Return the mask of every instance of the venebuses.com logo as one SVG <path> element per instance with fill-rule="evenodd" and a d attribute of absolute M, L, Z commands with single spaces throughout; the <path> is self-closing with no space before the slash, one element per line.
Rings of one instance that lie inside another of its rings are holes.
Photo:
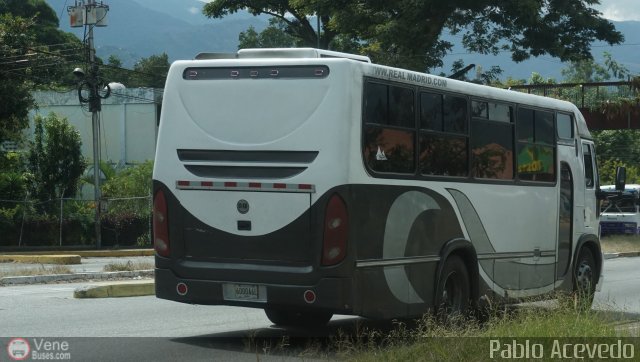
<path fill-rule="evenodd" d="M 29 343 L 26 339 L 22 338 L 12 338 L 7 345 L 7 352 L 9 357 L 13 360 L 17 360 L 19 361 L 24 360 L 29 357 L 31 349 Z"/>
<path fill-rule="evenodd" d="M 20 361 L 28 359 L 33 360 L 71 360 L 70 346 L 68 341 L 64 340 L 57 340 L 49 338 L 11 338 L 7 344 L 7 354 L 11 360 Z"/>

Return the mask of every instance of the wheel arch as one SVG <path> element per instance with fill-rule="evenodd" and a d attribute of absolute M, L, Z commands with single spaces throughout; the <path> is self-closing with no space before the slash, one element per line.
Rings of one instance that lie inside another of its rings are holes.
<path fill-rule="evenodd" d="M 596 268 L 598 279 L 600 276 L 602 271 L 603 263 L 603 258 L 600 245 L 599 239 L 596 235 L 592 234 L 583 234 L 579 239 L 576 245 L 576 247 L 573 253 L 572 269 L 572 280 L 576 265 L 576 264 L 580 250 L 584 247 L 588 248 L 592 253 L 596 264 Z"/>
<path fill-rule="evenodd" d="M 453 255 L 461 257 L 466 267 L 469 274 L 470 290 L 471 301 L 473 306 L 475 306 L 479 297 L 479 271 L 477 254 L 475 248 L 471 242 L 465 239 L 460 238 L 448 241 L 442 248 L 440 254 L 440 261 L 437 268 L 435 278 L 435 290 L 438 290 L 440 281 L 444 267 L 448 258 Z M 437 302 L 437 295 L 434 294 L 433 305 L 435 306 Z"/>

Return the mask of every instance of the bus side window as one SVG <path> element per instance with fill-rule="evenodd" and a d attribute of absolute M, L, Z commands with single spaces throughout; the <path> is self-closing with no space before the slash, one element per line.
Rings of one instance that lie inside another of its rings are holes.
<path fill-rule="evenodd" d="M 416 129 L 415 124 L 415 102 L 413 89 L 379 83 L 367 82 L 365 85 L 363 125 L 363 156 L 368 168 L 377 172 L 411 174 L 415 173 L 415 161 L 414 150 Z"/>
<path fill-rule="evenodd" d="M 593 188 L 595 184 L 594 177 L 593 160 L 592 153 L 590 145 L 583 143 L 584 166 L 585 176 L 585 184 L 587 188 Z"/>
<path fill-rule="evenodd" d="M 518 178 L 523 181 L 554 182 L 556 178 L 555 165 L 555 145 L 554 114 L 550 112 L 519 107 L 517 114 L 516 127 L 517 125 L 517 166 Z"/>

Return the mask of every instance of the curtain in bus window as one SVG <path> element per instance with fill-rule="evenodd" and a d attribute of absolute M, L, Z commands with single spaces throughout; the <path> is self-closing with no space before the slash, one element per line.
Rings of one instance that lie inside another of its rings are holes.
<path fill-rule="evenodd" d="M 430 93 L 420 93 L 420 128 L 437 131 L 442 131 L 443 129 L 442 95 Z"/>
<path fill-rule="evenodd" d="M 402 173 L 414 173 L 415 168 L 414 155 L 414 145 L 415 131 L 395 129 L 368 125 L 365 128 L 363 154 L 368 167 L 377 172 Z"/>
<path fill-rule="evenodd" d="M 419 165 L 421 174 L 426 175 L 459 176 L 467 176 L 467 144 L 466 137 L 459 137 L 439 134 L 423 133 L 420 136 L 420 148 Z"/>
<path fill-rule="evenodd" d="M 554 148 L 549 146 L 525 143 L 518 143 L 518 150 L 517 162 L 518 168 L 518 175 L 521 180 L 532 181 L 542 181 L 553 182 L 555 179 L 555 175 Z"/>
<path fill-rule="evenodd" d="M 477 178 L 506 179 L 513 179 L 514 175 L 513 170 L 513 144 L 512 125 L 503 123 L 480 121 L 472 121 L 471 137 L 472 159 L 472 175 Z"/>
<path fill-rule="evenodd" d="M 447 95 L 443 95 L 444 132 L 451 132 L 463 134 L 467 134 L 467 102 L 466 98 Z"/>
<path fill-rule="evenodd" d="M 520 108 L 518 111 L 517 124 L 517 138 L 519 142 L 534 142 L 534 110 Z"/>
<path fill-rule="evenodd" d="M 553 112 L 535 111 L 535 142 L 544 144 L 549 145 L 554 145 L 555 143 L 554 121 Z"/>
<path fill-rule="evenodd" d="M 386 124 L 387 122 L 388 109 L 387 94 L 387 85 L 368 82 L 365 87 L 365 123 Z"/>
<path fill-rule="evenodd" d="M 401 87 L 389 86 L 389 120 L 388 124 L 394 126 L 414 128 L 415 124 L 414 95 L 413 90 Z"/>

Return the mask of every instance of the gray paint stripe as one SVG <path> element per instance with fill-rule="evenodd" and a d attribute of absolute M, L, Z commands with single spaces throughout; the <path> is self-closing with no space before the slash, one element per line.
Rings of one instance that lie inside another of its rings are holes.
<path fill-rule="evenodd" d="M 440 261 L 440 256 L 427 256 L 425 257 L 419 257 L 411 258 L 413 257 L 390 259 L 382 259 L 362 260 L 356 262 L 356 267 L 361 268 L 383 266 L 390 266 L 405 265 L 421 263 L 436 262 Z"/>

